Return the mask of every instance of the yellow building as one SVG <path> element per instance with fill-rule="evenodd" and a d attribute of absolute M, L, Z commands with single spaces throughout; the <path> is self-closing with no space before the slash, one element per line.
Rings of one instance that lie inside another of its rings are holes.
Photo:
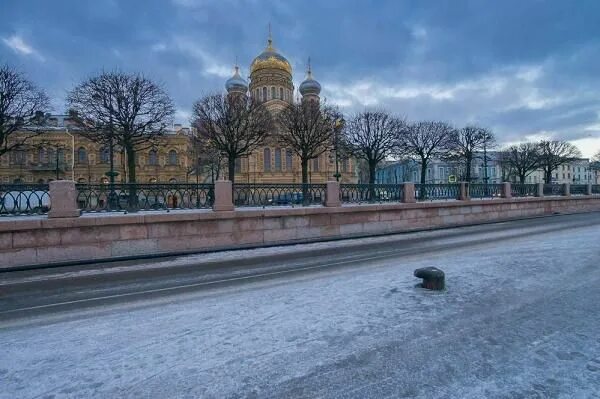
<path fill-rule="evenodd" d="M 292 78 L 292 67 L 288 60 L 274 48 L 271 37 L 268 38 L 267 48 L 252 61 L 250 68 L 250 81 L 249 85 L 240 75 L 236 65 L 234 75 L 226 82 L 225 87 L 230 94 L 238 94 L 249 95 L 261 102 L 266 102 L 266 106 L 274 113 L 282 109 L 286 104 L 294 101 L 295 90 Z M 246 157 L 237 161 L 235 181 L 239 183 L 302 183 L 300 159 L 288 148 L 281 148 L 276 141 L 274 140 Z M 309 183 L 321 183 L 335 179 L 335 158 L 333 153 L 324 153 L 319 157 L 312 160 L 309 164 Z M 309 66 L 306 78 L 299 87 L 298 91 L 303 100 L 319 101 L 321 86 L 313 77 Z M 353 159 L 339 160 L 338 167 L 341 175 L 340 182 L 353 183 L 357 181 L 355 163 Z M 274 137 L 281 132 L 275 132 L 270 136 Z"/>
<path fill-rule="evenodd" d="M 82 183 L 97 183 L 108 182 L 106 174 L 109 170 L 109 151 L 108 147 L 91 141 L 80 134 L 74 124 L 67 115 L 55 115 L 47 117 L 48 125 L 40 128 L 41 132 L 27 141 L 28 149 L 13 151 L 0 157 L 0 183 L 43 183 L 58 179 L 70 179 Z M 156 148 L 140 151 L 137 155 L 137 183 L 160 182 L 165 183 L 195 181 L 193 163 L 190 148 L 189 129 L 177 125 L 160 139 Z M 114 155 L 114 168 L 119 174 L 116 178 L 117 182 L 127 181 L 127 172 L 124 154 L 117 149 Z"/>

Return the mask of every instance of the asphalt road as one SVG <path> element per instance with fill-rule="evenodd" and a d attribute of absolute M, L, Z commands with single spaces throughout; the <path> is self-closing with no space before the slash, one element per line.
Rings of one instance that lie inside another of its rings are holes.
<path fill-rule="evenodd" d="M 88 397 L 327 398 L 600 398 L 600 213 L 551 217 L 385 237 L 181 257 L 0 274 L 0 398 Z M 431 292 L 415 287 L 414 268 L 437 265 L 447 273 L 447 292 Z"/>

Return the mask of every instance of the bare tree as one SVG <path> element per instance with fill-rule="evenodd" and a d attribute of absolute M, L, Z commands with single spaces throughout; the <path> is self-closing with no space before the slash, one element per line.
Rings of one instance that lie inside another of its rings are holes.
<path fill-rule="evenodd" d="M 270 112 L 263 104 L 243 95 L 212 94 L 202 98 L 194 104 L 192 123 L 196 128 L 200 138 L 206 141 L 227 160 L 229 180 L 234 184 L 235 178 L 235 163 L 238 158 L 246 156 L 263 144 L 273 128 L 273 120 Z"/>
<path fill-rule="evenodd" d="M 457 142 L 456 135 L 456 130 L 450 125 L 444 122 L 432 121 L 422 121 L 408 125 L 401 133 L 398 137 L 398 146 L 399 154 L 409 156 L 415 159 L 419 162 L 421 169 L 420 183 L 425 185 L 427 168 L 433 158 L 440 158 L 444 157 L 452 150 L 452 146 Z"/>
<path fill-rule="evenodd" d="M 158 138 L 163 135 L 171 124 L 175 110 L 172 100 L 159 85 L 139 74 L 128 74 L 120 72 L 104 72 L 99 75 L 87 79 L 70 91 L 67 98 L 67 103 L 72 115 L 83 127 L 81 133 L 93 141 L 121 147 L 126 154 L 128 178 L 131 183 L 136 183 L 136 162 L 135 153 L 156 146 Z M 136 193 L 130 193 L 132 198 Z"/>
<path fill-rule="evenodd" d="M 42 132 L 38 127 L 44 123 L 44 114 L 49 108 L 49 100 L 46 94 L 31 82 L 21 73 L 8 65 L 0 66 L 0 156 L 11 151 L 24 149 L 29 139 Z"/>
<path fill-rule="evenodd" d="M 398 135 L 405 125 L 403 120 L 388 113 L 388 112 L 381 110 L 375 111 L 365 111 L 354 115 L 346 125 L 344 132 L 344 140 L 350 151 L 355 158 L 364 160 L 368 168 L 368 181 L 370 185 L 375 184 L 376 172 L 378 164 L 392 154 L 395 148 Z M 372 192 L 370 197 L 373 198 Z M 370 191 L 374 191 L 373 187 Z"/>
<path fill-rule="evenodd" d="M 548 140 L 542 140 L 539 144 L 539 165 L 544 171 L 545 184 L 550 184 L 552 180 L 552 172 L 561 166 L 574 160 L 581 157 L 581 152 L 576 146 L 566 141 Z"/>
<path fill-rule="evenodd" d="M 307 185 L 308 181 L 308 165 L 310 160 L 318 157 L 332 148 L 336 125 L 336 122 L 341 118 L 341 114 L 334 108 L 314 101 L 304 101 L 299 103 L 289 104 L 277 114 L 277 123 L 281 127 L 282 131 L 278 138 L 279 143 L 283 146 L 290 148 L 299 158 L 301 163 L 302 183 Z"/>
<path fill-rule="evenodd" d="M 464 179 L 468 182 L 472 180 L 471 173 L 473 160 L 477 158 L 480 152 L 488 149 L 493 146 L 495 139 L 493 133 L 488 129 L 472 125 L 470 125 L 458 130 L 453 136 L 454 140 L 451 144 L 451 152 L 448 158 L 455 161 L 464 168 L 465 174 Z"/>
<path fill-rule="evenodd" d="M 540 167 L 539 145 L 532 143 L 522 143 L 522 144 L 510 146 L 501 152 L 500 157 L 502 165 L 518 178 L 520 183 L 524 184 L 527 176 Z"/>

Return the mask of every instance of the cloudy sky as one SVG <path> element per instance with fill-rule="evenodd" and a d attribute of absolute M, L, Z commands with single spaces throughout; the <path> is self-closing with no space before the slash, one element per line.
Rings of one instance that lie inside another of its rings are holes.
<path fill-rule="evenodd" d="M 224 80 L 231 75 L 236 56 L 245 76 L 252 60 L 265 46 L 269 22 L 272 26 L 275 47 L 292 62 L 296 87 L 301 82 L 310 55 L 315 76 L 323 85 L 322 95 L 348 112 L 374 107 L 382 107 L 413 120 L 433 118 L 448 121 L 458 126 L 473 122 L 492 128 L 503 142 L 507 143 L 548 137 L 572 140 L 588 157 L 600 149 L 600 0 L 439 0 L 435 1 L 259 0 L 0 0 L 0 62 L 17 66 L 54 98 L 54 112 L 63 112 L 65 92 L 82 79 L 103 69 L 139 71 L 162 83 L 178 106 L 178 122 L 187 123 L 192 102 L 203 94 L 223 89 Z"/>

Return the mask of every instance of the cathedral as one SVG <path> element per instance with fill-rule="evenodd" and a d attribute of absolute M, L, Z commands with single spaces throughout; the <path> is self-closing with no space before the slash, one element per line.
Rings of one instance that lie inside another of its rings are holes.
<path fill-rule="evenodd" d="M 294 102 L 296 94 L 293 79 L 292 67 L 289 61 L 275 49 L 270 33 L 266 48 L 251 62 L 250 69 L 250 84 L 240 75 L 239 66 L 235 65 L 235 71 L 232 77 L 226 81 L 225 88 L 229 94 L 239 94 L 248 95 L 264 103 L 271 112 L 275 113 L 282 109 L 286 104 Z M 236 164 L 236 172 L 235 181 L 239 183 L 302 183 L 300 161 L 290 148 L 281 148 L 275 139 L 246 157 L 239 159 Z M 335 179 L 335 159 L 333 153 L 324 153 L 320 157 L 313 159 L 309 163 L 309 183 L 322 183 Z M 309 62 L 306 78 L 299 86 L 298 91 L 303 100 L 320 100 L 321 85 L 314 79 Z M 355 163 L 353 159 L 339 160 L 340 182 L 353 183 L 357 181 L 355 169 Z M 274 132 L 273 137 L 278 133 Z"/>

